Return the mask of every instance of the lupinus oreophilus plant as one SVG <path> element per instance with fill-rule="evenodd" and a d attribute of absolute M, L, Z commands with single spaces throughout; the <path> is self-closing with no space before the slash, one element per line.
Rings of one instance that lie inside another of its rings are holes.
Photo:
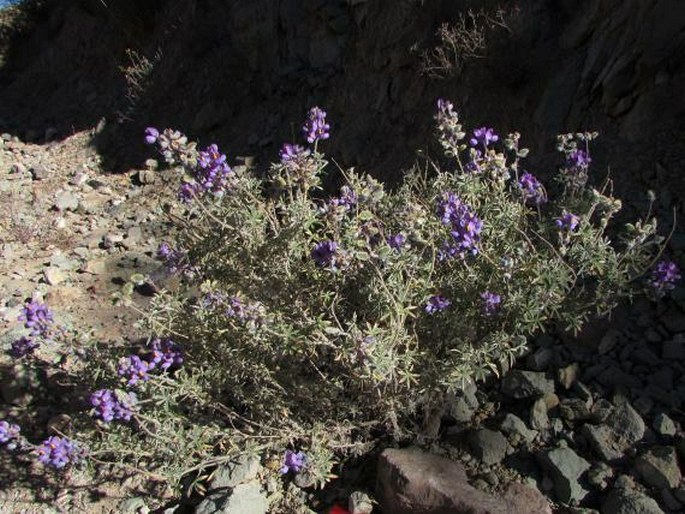
<path fill-rule="evenodd" d="M 120 424 L 101 435 L 101 448 L 127 448 L 126 456 L 145 452 L 147 461 L 177 479 L 185 472 L 217 464 L 241 452 L 269 453 L 281 471 L 308 474 L 313 482 L 325 481 L 334 460 L 363 452 L 379 433 L 403 439 L 418 432 L 424 408 L 468 381 L 479 380 L 522 353 L 528 337 L 553 322 L 577 331 L 591 315 L 607 313 L 621 298 L 631 296 L 659 243 L 654 219 L 629 225 L 612 244 L 604 233 L 621 203 L 588 183 L 590 134 L 565 135 L 558 140 L 563 157 L 557 188 L 546 189 L 540 179 L 521 165 L 528 151 L 519 147 L 520 134 L 499 135 L 486 126 L 466 134 L 451 103 L 438 101 L 438 141 L 455 165 L 430 175 L 412 169 L 398 189 L 389 193 L 377 180 L 351 171 L 344 173 L 345 185 L 330 199 L 320 193 L 321 176 L 327 163 L 319 146 L 332 135 L 324 110 L 312 108 L 302 129 L 306 143 L 286 143 L 265 182 L 243 167 L 230 168 L 215 145 L 201 153 L 178 131 L 147 129 L 147 143 L 156 144 L 168 163 L 181 167 L 178 237 L 160 247 L 160 257 L 183 284 L 178 291 L 161 290 L 140 322 L 159 342 L 173 336 L 181 362 L 164 349 L 125 357 L 118 372 L 146 406 L 146 416 L 132 414 L 149 428 L 138 431 L 133 423 Z M 667 291 L 678 272 L 658 267 L 648 282 L 656 289 Z M 171 373 L 154 367 L 153 352 L 165 354 Z M 220 173 L 206 173 L 218 165 Z"/>

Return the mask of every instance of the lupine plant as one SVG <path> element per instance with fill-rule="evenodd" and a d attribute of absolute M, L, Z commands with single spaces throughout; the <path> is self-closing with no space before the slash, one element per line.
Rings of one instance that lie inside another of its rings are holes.
<path fill-rule="evenodd" d="M 547 186 L 522 164 L 528 152 L 520 145 L 520 134 L 498 135 L 493 128 L 481 127 L 467 133 L 450 101 L 438 100 L 437 139 L 452 164 L 445 170 L 432 163 L 412 169 L 394 192 L 367 175 L 346 171 L 340 192 L 328 198 L 321 190 L 321 177 L 328 164 L 321 147 L 333 132 L 323 109 L 311 108 L 302 129 L 304 141 L 285 143 L 266 180 L 241 167 L 230 167 L 216 144 L 200 152 L 181 132 L 148 128 L 144 137 L 178 173 L 178 202 L 170 212 L 179 234 L 160 246 L 158 256 L 169 274 L 178 276 L 181 286 L 173 290 L 159 289 L 139 325 L 151 335 L 148 344 L 107 364 L 99 373 L 90 404 L 99 429 L 84 430 L 94 455 L 154 471 L 176 480 L 247 452 L 258 453 L 274 464 L 273 470 L 319 484 L 328 478 L 334 461 L 365 452 L 381 434 L 399 439 L 418 434 L 424 413 L 446 394 L 498 371 L 526 350 L 527 338 L 553 324 L 576 331 L 592 316 L 606 314 L 621 298 L 633 296 L 640 281 L 663 296 L 680 276 L 674 263 L 663 262 L 649 275 L 648 268 L 661 242 L 653 219 L 633 223 L 610 240 L 605 232 L 621 204 L 602 189 L 588 186 L 591 133 L 560 136 L 562 162 L 558 177 Z M 61 453 L 53 459 L 61 443 L 53 440 L 40 454 L 43 460 L 70 463 Z M 150 279 L 136 274 L 116 298 L 126 306 L 134 286 Z M 31 330 L 40 329 L 43 317 L 33 310 Z"/>

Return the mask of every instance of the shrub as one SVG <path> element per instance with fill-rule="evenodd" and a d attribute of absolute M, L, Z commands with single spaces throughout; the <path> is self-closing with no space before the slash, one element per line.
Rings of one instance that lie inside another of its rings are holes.
<path fill-rule="evenodd" d="M 564 135 L 558 141 L 565 162 L 549 190 L 521 164 L 528 151 L 519 147 L 519 133 L 500 138 L 491 128 L 478 128 L 468 140 L 451 103 L 438 101 L 437 138 L 453 165 L 449 170 L 413 168 L 395 192 L 363 173 L 343 172 L 345 182 L 336 196 L 328 197 L 321 192 L 321 176 L 328 163 L 319 146 L 331 135 L 324 111 L 312 108 L 302 131 L 309 147 L 287 143 L 264 181 L 245 168 L 231 168 L 215 144 L 201 151 L 180 132 L 147 129 L 146 142 L 157 145 L 168 163 L 182 172 L 177 203 L 170 212 L 179 235 L 161 245 L 158 256 L 182 282 L 175 291 L 160 289 L 141 319 L 141 327 L 151 335 L 149 343 L 118 361 L 103 362 L 102 354 L 92 351 L 94 425 L 80 421 L 82 435 L 90 441 L 91 455 L 152 469 L 173 480 L 247 452 L 266 454 L 274 471 L 298 473 L 307 484 L 323 483 L 330 475 L 334 460 L 365 452 L 381 434 L 401 439 L 419 433 L 423 413 L 450 392 L 493 373 L 525 351 L 527 337 L 554 322 L 577 331 L 591 315 L 607 313 L 620 299 L 634 294 L 636 281 L 648 267 L 658 238 L 654 219 L 630 224 L 611 242 L 606 228 L 621 204 L 602 189 L 587 187 L 588 145 L 596 134 Z M 647 281 L 663 294 L 677 277 L 677 269 L 663 264 Z M 134 286 L 150 278 L 133 276 L 117 299 L 127 305 Z"/>

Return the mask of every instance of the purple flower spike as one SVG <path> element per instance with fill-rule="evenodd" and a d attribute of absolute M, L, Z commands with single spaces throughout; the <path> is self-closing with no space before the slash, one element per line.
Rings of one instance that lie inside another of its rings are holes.
<path fill-rule="evenodd" d="M 587 152 L 579 149 L 576 149 L 569 154 L 567 160 L 567 167 L 572 170 L 577 171 L 584 171 L 588 169 L 590 164 L 592 161 Z"/>
<path fill-rule="evenodd" d="M 674 262 L 665 260 L 659 262 L 654 269 L 648 282 L 656 294 L 660 297 L 664 295 L 666 291 L 674 289 L 677 281 L 681 279 L 680 271 L 678 267 Z"/>
<path fill-rule="evenodd" d="M 151 367 L 158 366 L 163 370 L 166 370 L 172 367 L 180 367 L 184 361 L 182 351 L 179 345 L 174 342 L 170 339 L 153 339 L 149 345 L 152 352 L 150 360 Z"/>
<path fill-rule="evenodd" d="M 31 336 L 42 336 L 47 337 L 49 332 L 50 327 L 53 321 L 53 313 L 48 309 L 47 305 L 42 303 L 37 300 L 33 300 L 30 302 L 26 303 L 18 319 L 20 321 L 24 321 L 24 327 L 30 329 Z"/>
<path fill-rule="evenodd" d="M 471 146 L 475 147 L 481 145 L 487 147 L 492 143 L 497 142 L 499 138 L 492 128 L 480 127 L 482 128 L 474 129 L 473 136 L 470 140 Z"/>
<path fill-rule="evenodd" d="M 311 252 L 311 257 L 318 266 L 325 267 L 329 266 L 333 269 L 335 269 L 335 259 L 339 246 L 335 241 L 328 240 L 316 244 Z"/>
<path fill-rule="evenodd" d="M 471 209 L 468 205 L 464 204 L 461 199 L 451 192 L 443 193 L 440 203 L 438 201 L 438 215 L 444 225 L 450 227 L 450 233 L 452 240 L 444 243 L 439 255 L 441 259 L 458 256 L 463 258 L 467 252 L 475 256 L 478 252 L 478 245 L 483 227 L 483 222 Z"/>
<path fill-rule="evenodd" d="M 329 139 L 330 135 L 329 131 L 331 127 L 326 122 L 327 113 L 318 107 L 312 107 L 308 114 L 307 119 L 303 127 L 303 131 L 307 140 L 311 144 L 316 142 L 316 141 Z"/>
<path fill-rule="evenodd" d="M 555 220 L 556 226 L 561 230 L 565 232 L 571 232 L 575 231 L 578 226 L 580 222 L 580 218 L 574 214 L 570 213 L 564 213 L 561 217 Z"/>
<path fill-rule="evenodd" d="M 149 127 L 145 129 L 145 142 L 150 145 L 156 143 L 160 135 L 159 131 L 155 128 L 153 127 Z"/>
<path fill-rule="evenodd" d="M 403 233 L 398 233 L 398 234 L 387 237 L 387 242 L 390 247 L 397 251 L 401 250 L 404 246 L 406 242 L 406 237 Z"/>
<path fill-rule="evenodd" d="M 299 161 L 304 158 L 309 156 L 311 152 L 303 147 L 299 145 L 285 143 L 281 149 L 279 154 L 281 161 L 281 163 L 285 165 L 294 163 Z"/>
<path fill-rule="evenodd" d="M 20 434 L 20 428 L 18 425 L 10 423 L 5 420 L 0 420 L 0 445 L 4 445 L 8 450 L 14 450 L 18 445 L 18 441 Z"/>
<path fill-rule="evenodd" d="M 527 172 L 522 174 L 518 181 L 518 185 L 522 193 L 526 203 L 538 206 L 546 202 L 547 198 L 546 194 L 542 185 L 535 176 Z"/>
<path fill-rule="evenodd" d="M 493 293 L 489 291 L 485 291 L 480 295 L 483 302 L 482 309 L 484 315 L 489 317 L 495 314 L 499 308 L 501 301 L 501 296 Z"/>
<path fill-rule="evenodd" d="M 451 301 L 444 297 L 440 295 L 435 295 L 430 297 L 425 307 L 425 312 L 431 315 L 445 310 L 451 305 Z"/>
<path fill-rule="evenodd" d="M 141 359 L 138 355 L 130 355 L 132 356 L 121 358 L 118 369 L 118 374 L 126 380 L 127 385 L 134 386 L 140 381 L 144 382 L 149 380 L 149 371 L 153 369 L 155 365 Z"/>
<path fill-rule="evenodd" d="M 117 420 L 130 421 L 133 414 L 133 410 L 137 401 L 136 395 L 132 393 L 119 392 L 106 389 L 101 389 L 92 394 L 90 400 L 94 410 L 94 416 L 107 423 Z"/>
<path fill-rule="evenodd" d="M 37 449 L 38 457 L 38 461 L 46 465 L 60 470 L 70 464 L 73 464 L 79 461 L 82 453 L 75 443 L 68 439 L 56 436 L 51 436 L 42 443 Z"/>
<path fill-rule="evenodd" d="M 290 450 L 286 450 L 284 457 L 284 463 L 279 472 L 282 474 L 287 474 L 288 472 L 299 473 L 306 465 L 306 461 L 307 459 L 305 453 L 301 452 L 294 452 Z"/>
<path fill-rule="evenodd" d="M 23 336 L 13 342 L 12 342 L 10 351 L 9 353 L 14 357 L 19 358 L 33 353 L 39 347 L 39 343 L 32 339 L 33 338 Z"/>

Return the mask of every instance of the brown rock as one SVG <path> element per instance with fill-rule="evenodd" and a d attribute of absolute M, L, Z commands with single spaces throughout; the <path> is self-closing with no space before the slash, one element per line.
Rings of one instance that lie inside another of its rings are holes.
<path fill-rule="evenodd" d="M 466 473 L 462 465 L 448 459 L 411 449 L 387 449 L 380 455 L 376 493 L 382 511 L 397 514 L 550 514 L 551 510 L 542 496 L 520 484 L 510 486 L 504 497 L 497 497 L 478 490 L 469 485 Z"/>

